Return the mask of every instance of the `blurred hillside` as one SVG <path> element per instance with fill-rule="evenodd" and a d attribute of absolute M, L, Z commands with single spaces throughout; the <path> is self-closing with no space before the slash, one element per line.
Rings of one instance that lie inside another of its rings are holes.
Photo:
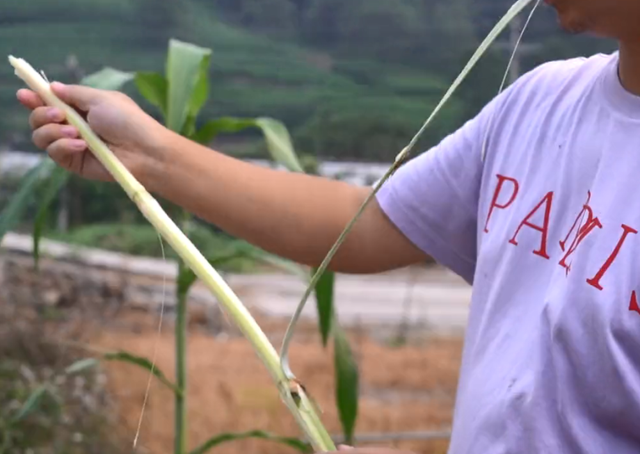
<path fill-rule="evenodd" d="M 510 5 L 510 1 L 494 0 L 86 0 L 3 0 L 0 5 L 0 48 L 2 55 L 15 54 L 46 72 L 48 78 L 69 81 L 107 66 L 128 70 L 162 71 L 168 38 L 173 37 L 214 49 L 211 70 L 212 94 L 202 118 L 220 115 L 272 116 L 284 121 L 294 134 L 297 149 L 330 159 L 391 160 L 411 138 L 485 35 Z M 507 63 L 509 47 L 501 45 L 486 56 L 428 132 L 421 146 L 429 146 L 465 121 L 496 93 Z M 585 37 L 569 37 L 559 31 L 553 12 L 542 6 L 524 38 L 530 49 L 522 55 L 522 72 L 543 61 L 612 50 L 610 43 L 597 42 Z M 19 84 L 8 62 L 0 66 L 0 147 L 31 150 L 25 114 L 14 98 Z M 257 151 L 251 136 L 225 143 L 225 151 Z M 506 44 L 509 37 L 507 32 L 500 40 Z"/>

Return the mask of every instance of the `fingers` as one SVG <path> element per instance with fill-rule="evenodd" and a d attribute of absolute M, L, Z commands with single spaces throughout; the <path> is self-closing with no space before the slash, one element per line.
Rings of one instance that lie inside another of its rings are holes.
<path fill-rule="evenodd" d="M 93 88 L 80 85 L 68 85 L 57 82 L 53 82 L 50 86 L 54 94 L 64 102 L 81 110 L 86 111 L 99 102 L 103 100 L 108 91 Z M 33 91 L 28 89 L 20 89 L 17 93 L 17 97 L 20 103 L 29 109 L 33 110 L 45 105 L 40 96 Z"/>
<path fill-rule="evenodd" d="M 47 151 L 49 155 L 57 164 L 71 172 L 76 173 L 85 177 L 102 181 L 113 181 L 113 177 L 108 172 L 100 162 L 90 151 L 87 144 L 84 140 L 78 139 L 63 138 L 54 142 L 48 147 Z"/>
<path fill-rule="evenodd" d="M 89 87 L 78 85 L 68 85 L 57 82 L 52 82 L 51 88 L 55 95 L 59 97 L 64 102 L 86 112 L 92 107 L 105 98 L 107 91 L 96 89 Z"/>
<path fill-rule="evenodd" d="M 64 167 L 69 167 L 69 163 L 74 159 L 75 155 L 78 155 L 87 149 L 87 145 L 84 140 L 80 139 L 63 138 L 52 143 L 47 147 L 47 151 L 50 157 L 56 162 Z"/>
<path fill-rule="evenodd" d="M 44 106 L 44 102 L 42 100 L 36 93 L 30 90 L 26 89 L 20 89 L 17 93 L 17 98 L 22 105 L 31 110 L 35 109 L 39 107 Z"/>
<path fill-rule="evenodd" d="M 30 126 L 33 130 L 37 129 L 49 124 L 54 123 L 60 123 L 64 121 L 65 117 L 64 112 L 56 108 L 48 107 L 38 107 L 34 109 L 29 118 L 29 122 Z"/>
<path fill-rule="evenodd" d="M 69 138 L 73 139 L 78 138 L 79 134 L 77 129 L 73 126 L 50 123 L 38 128 L 34 130 L 32 137 L 33 143 L 40 149 L 46 149 L 53 143 L 60 139 Z"/>

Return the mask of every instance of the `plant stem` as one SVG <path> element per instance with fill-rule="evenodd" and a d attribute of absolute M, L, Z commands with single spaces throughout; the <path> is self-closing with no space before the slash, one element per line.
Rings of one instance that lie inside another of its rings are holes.
<path fill-rule="evenodd" d="M 187 396 L 187 331 L 188 323 L 187 300 L 187 291 L 181 291 L 180 286 L 176 286 L 177 292 L 177 300 L 175 330 L 175 337 L 176 385 L 181 392 L 175 396 L 175 421 L 174 419 L 175 430 L 174 434 L 175 440 L 174 454 L 186 454 L 188 446 Z M 186 230 L 189 224 L 190 215 L 184 211 L 182 212 L 183 220 L 183 230 L 188 234 Z M 182 267 L 186 265 L 181 261 L 178 266 L 178 276 L 180 276 L 182 271 Z"/>
<path fill-rule="evenodd" d="M 308 299 L 334 256 L 346 238 L 369 204 L 374 198 L 382 187 L 395 172 L 400 167 L 409 160 L 411 151 L 436 116 L 478 61 L 497 37 L 518 14 L 532 1 L 536 1 L 534 8 L 539 4 L 541 0 L 517 0 L 493 28 L 474 53 L 468 62 L 449 88 L 438 104 L 406 147 L 398 154 L 393 163 L 384 175 L 375 185 L 373 189 L 344 229 L 314 273 L 297 307 L 285 333 L 280 352 L 283 369 L 288 376 L 292 376 L 289 364 L 289 349 L 295 328 Z"/>
<path fill-rule="evenodd" d="M 247 339 L 252 343 L 255 352 L 264 364 L 278 388 L 282 399 L 289 409 L 316 452 L 336 451 L 333 441 L 320 420 L 314 406 L 302 388 L 285 375 L 280 363 L 280 359 L 275 349 L 254 319 L 229 286 L 167 214 L 160 205 L 133 176 L 106 145 L 92 130 L 78 112 L 62 101 L 52 92 L 48 82 L 25 61 L 9 56 L 9 61 L 16 70 L 16 74 L 50 106 L 60 108 L 66 115 L 67 121 L 78 129 L 81 136 L 87 143 L 96 158 L 100 161 L 135 204 L 144 216 L 192 270 L 201 281 L 207 285 Z"/>
<path fill-rule="evenodd" d="M 182 295 L 178 298 L 177 305 L 175 335 L 176 377 L 176 386 L 181 392 L 175 394 L 175 446 L 174 450 L 175 454 L 183 454 L 187 452 L 187 404 L 186 400 L 187 396 L 187 375 L 186 362 L 187 354 L 186 350 L 187 336 L 187 312 L 186 295 Z"/>

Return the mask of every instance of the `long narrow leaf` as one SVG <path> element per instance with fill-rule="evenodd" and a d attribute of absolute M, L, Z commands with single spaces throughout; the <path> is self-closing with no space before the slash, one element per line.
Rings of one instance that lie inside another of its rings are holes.
<path fill-rule="evenodd" d="M 78 373 L 91 368 L 95 367 L 99 364 L 99 360 L 95 358 L 87 358 L 76 361 L 65 369 L 65 373 L 69 374 L 73 374 Z"/>
<path fill-rule="evenodd" d="M 250 253 L 252 246 L 247 243 L 238 241 L 238 244 L 232 244 L 230 250 L 224 252 L 214 257 L 208 257 L 207 260 L 213 267 L 217 268 L 239 258 L 248 257 L 257 258 Z M 180 263 L 179 268 L 176 293 L 177 301 L 181 302 L 185 301 L 191 288 L 197 280 L 197 277 L 193 271 L 182 263 Z"/>
<path fill-rule="evenodd" d="M 213 437 L 197 448 L 191 451 L 189 454 L 203 454 L 216 447 L 224 443 L 234 441 L 254 438 L 280 443 L 295 449 L 302 453 L 311 454 L 313 451 L 310 446 L 302 441 L 295 438 L 286 437 L 274 435 L 263 431 L 256 430 L 252 431 L 237 433 L 224 433 Z"/>
<path fill-rule="evenodd" d="M 359 375 L 357 366 L 346 335 L 336 323 L 333 328 L 334 348 L 334 364 L 336 376 L 336 402 L 345 438 L 347 444 L 353 444 L 353 438 L 358 412 L 359 382 Z"/>
<path fill-rule="evenodd" d="M 153 72 L 140 72 L 136 73 L 134 82 L 140 94 L 150 103 L 159 109 L 163 116 L 167 116 L 167 99 L 168 83 L 166 78 L 162 74 Z"/>
<path fill-rule="evenodd" d="M 271 265 L 275 266 L 294 275 L 298 276 L 306 282 L 310 277 L 309 272 L 303 267 L 294 262 L 268 252 L 249 243 L 243 240 L 235 240 L 230 242 L 226 250 L 222 251 L 214 257 L 209 256 L 208 261 L 214 266 L 218 266 L 236 258 L 248 258 Z"/>
<path fill-rule="evenodd" d="M 14 424 L 24 419 L 36 409 L 46 394 L 48 389 L 44 386 L 40 386 L 33 391 L 17 413 L 12 417 L 12 421 Z"/>
<path fill-rule="evenodd" d="M 254 258 L 263 262 L 277 267 L 283 270 L 299 277 L 305 281 L 303 282 L 308 282 L 310 278 L 310 273 L 303 267 L 294 262 L 266 252 L 261 252 Z"/>
<path fill-rule="evenodd" d="M 256 123 L 254 119 L 237 118 L 229 117 L 224 117 L 212 120 L 211 120 L 202 125 L 192 137 L 192 139 L 201 144 L 207 144 L 213 140 L 219 133 L 236 133 L 249 128 L 256 127 Z"/>
<path fill-rule="evenodd" d="M 273 159 L 284 166 L 291 171 L 300 172 L 305 172 L 294 150 L 290 135 L 284 124 L 277 120 L 270 118 L 262 117 L 255 120 L 255 125 L 261 129 L 265 137 L 269 151 Z"/>
<path fill-rule="evenodd" d="M 106 67 L 101 70 L 85 77 L 81 80 L 80 84 L 103 90 L 119 90 L 128 82 L 134 79 L 134 75 L 133 73 L 121 71 L 110 67 Z"/>
<path fill-rule="evenodd" d="M 23 178 L 19 187 L 7 206 L 0 214 L 0 242 L 5 234 L 17 225 L 21 221 L 24 214 L 34 198 L 36 188 L 41 184 L 41 177 L 50 173 L 55 166 L 55 162 L 47 158 L 35 167 L 29 170 Z"/>
<path fill-rule="evenodd" d="M 122 351 L 104 354 L 103 359 L 111 361 L 119 361 L 135 365 L 153 373 L 156 378 L 176 393 L 180 394 L 180 390 L 169 380 L 167 378 L 162 371 L 158 369 L 157 365 L 152 364 L 152 362 L 146 358 Z"/>
<path fill-rule="evenodd" d="M 178 40 L 172 39 L 169 44 L 168 56 L 166 66 L 166 77 L 168 82 L 167 111 L 166 126 L 176 132 L 181 133 L 194 107 L 193 103 L 198 103 L 202 101 L 195 88 L 202 88 L 200 81 L 203 63 L 210 58 L 211 50 Z"/>
<path fill-rule="evenodd" d="M 33 234 L 33 256 L 35 263 L 36 268 L 39 262 L 39 249 L 41 237 L 50 211 L 50 207 L 53 201 L 59 192 L 69 179 L 71 174 L 62 167 L 55 167 L 49 180 L 45 186 L 44 197 L 38 209 L 34 223 Z"/>
<path fill-rule="evenodd" d="M 426 129 L 444 105 L 464 79 L 489 46 L 514 17 L 522 11 L 532 0 L 518 0 L 491 31 L 454 81 L 434 110 L 408 144 L 397 156 L 393 164 L 377 183 L 338 237 L 313 276 L 298 305 L 290 322 L 284 337 L 281 350 L 281 359 L 283 366 L 288 368 L 288 356 L 291 339 L 297 322 L 309 297 L 314 289 L 323 272 L 324 272 L 357 221 L 382 187 L 395 171 L 408 159 L 413 148 Z"/>
<path fill-rule="evenodd" d="M 204 52 L 201 60 L 196 82 L 188 106 L 188 115 L 193 118 L 197 117 L 198 114 L 202 108 L 204 106 L 209 95 L 209 68 L 211 60 L 211 53 L 209 50 L 208 53 Z"/>
<path fill-rule="evenodd" d="M 318 281 L 315 290 L 319 323 L 319 326 L 322 338 L 323 346 L 327 345 L 331 328 L 334 311 L 334 291 L 335 273 L 331 271 L 325 271 Z"/>
<path fill-rule="evenodd" d="M 190 138 L 196 133 L 196 120 L 199 112 L 204 105 L 208 96 L 209 90 L 208 73 L 208 69 L 210 62 L 210 56 L 206 56 L 202 59 L 200 72 L 192 94 L 192 97 L 189 103 L 187 118 L 182 130 L 182 135 Z"/>

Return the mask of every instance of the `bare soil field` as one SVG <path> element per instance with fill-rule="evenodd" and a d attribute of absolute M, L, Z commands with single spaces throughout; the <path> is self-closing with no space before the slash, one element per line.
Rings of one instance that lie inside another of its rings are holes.
<path fill-rule="evenodd" d="M 350 338 L 360 367 L 361 397 L 356 434 L 440 430 L 449 430 L 461 355 L 462 342 L 459 337 L 422 339 L 418 345 L 389 346 L 370 339 L 365 333 L 349 332 Z M 192 449 L 217 433 L 262 429 L 279 435 L 300 436 L 297 426 L 277 394 L 269 376 L 246 340 L 232 335 L 213 337 L 194 328 L 190 333 L 188 345 L 189 391 L 188 395 L 189 445 Z M 91 343 L 95 348 L 122 349 L 151 358 L 156 351 L 156 365 L 170 378 L 174 372 L 174 340 L 171 323 L 165 323 L 160 338 L 157 332 L 157 319 L 141 314 L 122 314 L 127 323 L 102 328 L 96 332 Z M 301 328 L 292 352 L 292 367 L 322 409 L 323 420 L 332 434 L 340 435 L 340 425 L 334 402 L 334 389 L 331 347 L 323 348 L 312 323 Z M 149 376 L 148 372 L 126 364 L 110 363 L 106 365 L 110 392 L 115 398 L 124 436 L 133 440 L 140 416 Z M 143 418 L 139 444 L 143 451 L 155 454 L 171 454 L 173 446 L 173 395 L 157 381 L 153 380 Z M 221 445 L 214 451 L 223 454 L 258 453 L 271 454 L 296 452 L 290 448 L 267 441 L 249 440 Z M 448 439 L 424 441 L 378 442 L 375 446 L 393 446 L 412 450 L 422 454 L 445 454 L 447 449 Z M 284 332 L 286 320 L 261 320 L 259 322 L 278 348 L 277 338 Z"/>
<path fill-rule="evenodd" d="M 437 327 L 452 319 L 452 325 L 463 325 L 467 294 L 458 295 L 460 286 L 447 275 L 427 270 L 418 278 L 379 276 L 362 283 L 345 277 L 338 309 L 342 319 L 349 321 L 348 335 L 360 369 L 360 401 L 356 435 L 427 431 L 446 431 L 450 429 L 462 348 L 459 330 L 438 330 L 423 321 L 424 317 L 404 315 L 405 288 L 400 283 L 443 284 L 440 290 L 425 286 L 421 297 L 416 287 L 415 309 L 429 308 L 432 323 Z M 38 332 L 42 323 L 52 328 L 53 338 L 82 344 L 84 350 L 124 350 L 156 360 L 156 366 L 173 380 L 175 358 L 172 319 L 175 313 L 167 306 L 161 334 L 158 338 L 159 313 L 154 305 L 132 305 L 118 279 L 103 283 L 71 273 L 56 286 L 55 272 L 36 278 L 29 266 L 23 264 L 3 284 L 7 301 L 0 301 L 0 333 L 23 324 L 26 332 Z M 191 304 L 188 346 L 188 396 L 189 448 L 194 448 L 216 434 L 260 429 L 279 435 L 299 437 L 301 432 L 279 397 L 267 371 L 252 350 L 251 345 L 218 315 L 213 325 L 201 306 Z M 292 348 L 292 368 L 323 411 L 321 418 L 331 433 L 339 437 L 341 429 L 334 401 L 334 382 L 331 346 L 323 347 L 313 318 L 301 320 Z M 113 438 L 124 439 L 124 447 L 114 452 L 129 453 L 137 428 L 149 379 L 148 371 L 129 364 L 108 362 L 103 364 L 109 398 L 113 404 Z M 268 288 L 259 275 L 235 285 L 246 300 L 263 301 L 268 293 L 273 304 L 250 304 L 252 313 L 275 347 L 279 348 L 288 320 L 282 314 L 290 314 L 299 297 L 285 278 Z M 173 394 L 157 380 L 152 380 L 136 453 L 169 454 L 173 452 Z M 223 454 L 294 454 L 293 449 L 269 441 L 249 440 L 220 445 L 212 451 Z M 367 445 L 404 448 L 419 454 L 446 454 L 448 438 L 430 440 L 382 441 Z M 389 338 L 404 322 L 411 332 L 403 344 Z M 65 270 L 56 261 L 43 261 L 41 270 Z M 114 310 L 108 303 L 114 291 L 122 299 Z M 360 314 L 369 315 L 368 323 L 358 323 Z M 366 290 L 366 296 L 352 296 Z M 449 306 L 458 307 L 451 314 Z"/>

